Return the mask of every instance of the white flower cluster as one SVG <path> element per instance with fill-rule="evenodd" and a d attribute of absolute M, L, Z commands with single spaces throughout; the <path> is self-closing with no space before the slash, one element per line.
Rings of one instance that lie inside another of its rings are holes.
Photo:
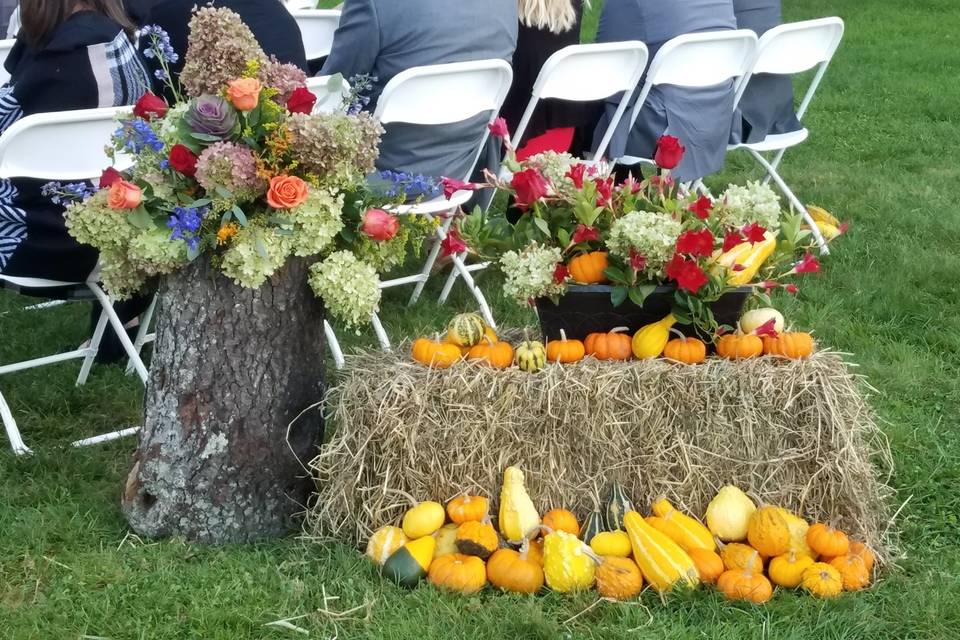
<path fill-rule="evenodd" d="M 565 180 L 564 176 L 569 171 L 571 167 L 579 162 L 578 160 L 568 153 L 559 153 L 552 151 L 545 151 L 528 158 L 525 163 L 528 167 L 537 168 L 548 180 L 553 185 L 559 185 Z"/>
<path fill-rule="evenodd" d="M 344 228 L 341 216 L 344 198 L 343 194 L 335 196 L 329 191 L 310 188 L 307 199 L 300 205 L 290 211 L 291 220 L 296 227 L 292 239 L 292 250 L 294 255 L 304 257 L 318 254 L 328 249 L 336 236 Z"/>
<path fill-rule="evenodd" d="M 645 272 L 650 279 L 663 278 L 663 268 L 673 255 L 677 239 L 682 231 L 682 223 L 671 215 L 666 213 L 640 211 L 630 213 L 618 219 L 612 224 L 610 234 L 606 244 L 611 253 L 626 260 L 630 259 L 631 249 L 647 260 Z"/>
<path fill-rule="evenodd" d="M 731 184 L 720 198 L 722 205 L 720 214 L 724 223 L 730 227 L 739 229 L 750 223 L 756 223 L 768 230 L 775 233 L 780 229 L 781 208 L 778 196 L 769 186 L 758 181 L 753 181 L 744 186 Z"/>
<path fill-rule="evenodd" d="M 271 276 L 283 266 L 290 253 L 288 238 L 271 229 L 247 226 L 241 229 L 233 239 L 229 248 L 224 252 L 221 270 L 228 277 L 233 279 L 236 284 L 248 288 L 258 288 Z"/>
<path fill-rule="evenodd" d="M 129 245 L 128 252 L 128 259 L 135 268 L 149 276 L 169 274 L 182 267 L 188 263 L 186 243 L 182 240 L 170 240 L 170 231 L 166 229 L 155 228 L 134 236 Z"/>
<path fill-rule="evenodd" d="M 561 295 L 566 291 L 565 285 L 554 282 L 554 274 L 557 264 L 562 261 L 561 249 L 554 247 L 544 247 L 533 243 L 520 253 L 509 251 L 500 258 L 501 269 L 505 276 L 503 288 L 505 294 L 524 306 L 531 299 Z"/>
<path fill-rule="evenodd" d="M 328 310 L 340 321 L 350 327 L 357 327 L 370 321 L 371 315 L 378 309 L 381 296 L 378 274 L 374 267 L 357 259 L 351 251 L 338 251 L 311 267 L 308 281 L 315 294 L 322 299 Z"/>

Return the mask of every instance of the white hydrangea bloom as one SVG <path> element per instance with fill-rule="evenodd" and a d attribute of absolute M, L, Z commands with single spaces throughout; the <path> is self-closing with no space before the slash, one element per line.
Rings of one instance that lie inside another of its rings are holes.
<path fill-rule="evenodd" d="M 378 273 L 374 267 L 359 260 L 350 251 L 338 251 L 311 267 L 308 281 L 315 294 L 322 299 L 327 310 L 339 321 L 350 327 L 356 327 L 370 321 L 371 315 L 378 309 L 381 296 Z"/>
<path fill-rule="evenodd" d="M 625 260 L 630 260 L 631 249 L 646 259 L 645 273 L 652 279 L 663 277 L 663 268 L 673 255 L 677 239 L 682 231 L 682 223 L 668 213 L 639 211 L 630 213 L 618 219 L 612 224 L 607 246 L 611 253 Z"/>
<path fill-rule="evenodd" d="M 529 246 L 520 253 L 509 251 L 500 258 L 501 268 L 505 276 L 503 288 L 505 294 L 524 306 L 531 299 L 561 295 L 566 291 L 565 285 L 554 282 L 554 274 L 557 264 L 562 261 L 561 249 L 554 247 L 544 247 L 534 244 Z"/>
<path fill-rule="evenodd" d="M 724 223 L 733 228 L 740 228 L 751 223 L 756 223 L 768 230 L 775 233 L 780 229 L 781 208 L 779 198 L 770 186 L 757 181 L 752 181 L 743 186 L 731 184 L 720 198 L 722 219 Z"/>

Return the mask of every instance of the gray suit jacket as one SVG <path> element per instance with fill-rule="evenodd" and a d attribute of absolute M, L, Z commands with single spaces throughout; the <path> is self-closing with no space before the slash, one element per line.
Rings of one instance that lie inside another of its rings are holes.
<path fill-rule="evenodd" d="M 630 110 L 626 114 L 613 138 L 607 155 L 612 158 L 625 155 L 653 158 L 658 137 L 665 134 L 676 136 L 686 148 L 684 159 L 672 173 L 678 180 L 689 181 L 722 169 L 727 143 L 730 137 L 734 94 L 732 81 L 719 86 L 694 90 L 662 85 L 651 91 L 632 130 L 628 131 Z M 736 28 L 732 0 L 607 0 L 601 15 L 597 42 L 641 40 L 649 47 L 651 60 L 668 40 L 682 34 Z M 596 129 L 594 144 L 598 145 L 620 100 L 619 95 L 607 100 L 605 112 Z"/>
<path fill-rule="evenodd" d="M 790 77 L 770 74 L 758 74 L 752 77 L 741 99 L 731 142 L 760 142 L 769 134 L 785 133 L 798 130 L 801 126 L 794 109 L 792 81 Z M 781 24 L 781 0 L 734 0 L 734 7 L 738 28 L 751 29 L 760 36 L 770 29 Z M 742 121 L 742 135 L 738 135 L 738 126 Z"/>
<path fill-rule="evenodd" d="M 517 0 L 346 0 L 331 52 L 320 74 L 342 73 L 347 79 L 358 74 L 370 74 L 376 77 L 369 107 L 372 112 L 385 85 L 398 73 L 416 66 L 489 59 L 511 60 L 516 44 L 518 25 Z M 463 179 L 469 172 L 488 117 L 482 115 L 462 123 L 426 129 L 401 123 L 389 125 L 381 146 L 378 168 Z"/>

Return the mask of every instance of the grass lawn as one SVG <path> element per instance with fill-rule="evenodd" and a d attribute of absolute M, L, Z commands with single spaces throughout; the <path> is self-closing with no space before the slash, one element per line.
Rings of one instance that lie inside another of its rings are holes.
<path fill-rule="evenodd" d="M 821 342 L 847 352 L 880 392 L 873 400 L 894 450 L 896 470 L 890 481 L 906 504 L 899 517 L 904 558 L 868 591 L 827 603 L 781 591 L 764 608 L 727 603 L 709 590 L 661 601 L 648 591 L 637 605 L 604 604 L 577 616 L 595 601 L 593 595 L 509 597 L 487 592 L 468 599 L 445 596 L 428 587 L 407 593 L 384 583 L 361 555 L 346 547 L 315 545 L 292 539 L 243 547 L 203 548 L 175 540 L 153 543 L 129 537 L 117 503 L 133 445 L 132 439 L 78 452 L 59 448 L 68 440 L 139 422 L 142 388 L 113 368 L 96 368 L 87 387 L 73 387 L 78 365 L 61 365 L 2 378 L 0 384 L 36 456 L 22 460 L 0 450 L 0 635 L 4 638 L 293 638 L 297 633 L 263 626 L 278 619 L 304 615 L 295 624 L 311 630 L 311 637 L 452 639 L 507 638 L 753 638 L 882 639 L 960 637 L 960 384 L 960 213 L 949 187 L 960 183 L 960 127 L 955 117 L 960 96 L 956 65 L 956 0 L 810 0 L 785 3 L 790 20 L 838 14 L 848 22 L 845 40 L 807 120 L 813 134 L 809 142 L 786 156 L 784 174 L 803 200 L 822 204 L 853 223 L 850 235 L 838 242 L 824 274 L 804 282 L 799 298 L 778 301 L 794 323 L 815 328 Z M 75 307 L 25 313 L 26 299 L 0 294 L 0 363 L 23 359 L 83 341 L 87 308 Z M 403 306 L 405 291 L 388 296 L 384 316 L 394 337 L 440 327 L 450 310 L 472 307 L 461 290 L 447 310 L 427 301 L 412 312 Z M 502 323 L 529 322 L 528 316 L 497 298 L 495 282 L 486 285 Z M 722 179 L 742 180 L 758 174 L 746 158 L 734 158 Z M 360 608 L 342 620 L 323 613 Z M 370 334 L 349 340 L 372 345 Z"/>

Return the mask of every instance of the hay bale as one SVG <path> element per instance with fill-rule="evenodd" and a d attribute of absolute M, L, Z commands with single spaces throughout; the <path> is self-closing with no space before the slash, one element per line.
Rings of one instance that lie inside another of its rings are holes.
<path fill-rule="evenodd" d="M 427 369 L 392 354 L 368 353 L 352 357 L 340 384 L 330 390 L 327 400 L 337 432 L 312 463 L 318 486 L 305 523 L 310 536 L 337 538 L 360 546 L 375 528 L 397 522 L 413 502 L 426 499 L 445 500 L 466 489 L 497 498 L 504 466 L 517 465 L 524 469 L 531 495 L 540 509 L 564 506 L 583 516 L 614 479 L 622 483 L 644 513 L 654 498 L 664 493 L 684 509 L 701 517 L 718 487 L 732 482 L 759 501 L 786 506 L 814 520 L 832 522 L 876 548 L 882 561 L 890 558 L 889 502 L 892 492 L 882 478 L 893 468 L 889 448 L 861 392 L 865 386 L 836 353 L 819 353 L 805 361 L 788 361 L 765 358 L 736 363 L 713 358 L 700 366 L 682 366 L 661 360 L 607 363 L 588 358 L 576 366 L 550 366 L 538 375 L 466 364 L 444 371 Z"/>

